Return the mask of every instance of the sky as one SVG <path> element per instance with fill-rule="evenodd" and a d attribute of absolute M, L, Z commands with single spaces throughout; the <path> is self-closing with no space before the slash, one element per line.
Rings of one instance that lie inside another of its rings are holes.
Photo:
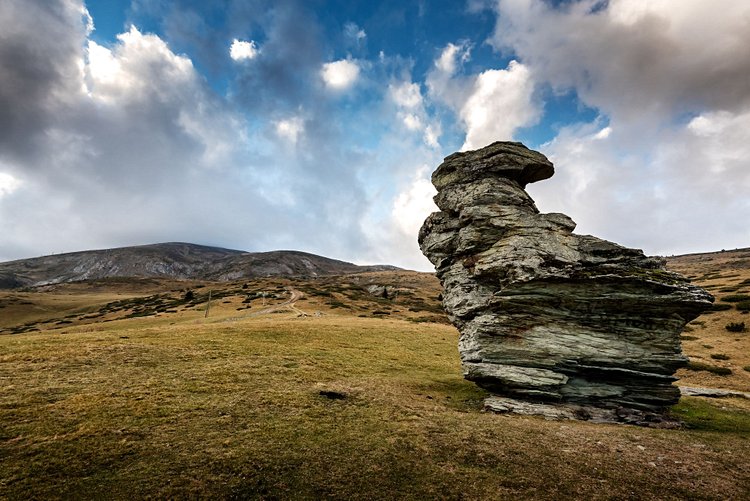
<path fill-rule="evenodd" d="M 295 249 L 358 263 L 385 263 L 418 270 L 432 269 L 416 244 L 418 228 L 434 207 L 430 175 L 446 155 L 503 140 L 519 141 L 547 155 L 555 164 L 555 177 L 527 187 L 542 212 L 565 212 L 578 223 L 576 233 L 591 234 L 654 254 L 670 255 L 750 246 L 750 2 L 735 0 L 496 0 L 439 1 L 417 0 L 351 1 L 299 0 L 3 0 L 0 4 L 0 261 L 80 250 L 179 241 L 251 251 Z"/>

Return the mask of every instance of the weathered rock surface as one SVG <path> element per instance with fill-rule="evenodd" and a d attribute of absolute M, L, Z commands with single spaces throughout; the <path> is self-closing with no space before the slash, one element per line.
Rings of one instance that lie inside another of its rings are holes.
<path fill-rule="evenodd" d="M 444 288 L 443 304 L 460 333 L 459 349 L 465 377 L 497 395 L 531 401 L 558 402 L 614 409 L 621 407 L 659 413 L 679 399 L 680 389 L 673 385 L 675 371 L 688 361 L 681 353 L 679 336 L 684 325 L 710 306 L 712 296 L 683 277 L 664 269 L 664 261 L 595 237 L 573 234 L 575 223 L 564 214 L 541 214 L 523 187 L 554 175 L 553 164 L 543 155 L 513 142 L 498 142 L 482 149 L 448 156 L 431 177 L 438 191 L 434 201 L 442 211 L 431 214 L 420 231 L 419 242 L 423 253 L 430 259 Z"/>

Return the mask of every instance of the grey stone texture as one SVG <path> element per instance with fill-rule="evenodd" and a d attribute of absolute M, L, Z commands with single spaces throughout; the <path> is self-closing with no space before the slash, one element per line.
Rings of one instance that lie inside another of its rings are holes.
<path fill-rule="evenodd" d="M 431 177 L 438 192 L 434 200 L 441 211 L 429 215 L 418 236 L 421 249 L 433 264 L 444 289 L 443 305 L 460 333 L 459 348 L 465 377 L 496 395 L 530 401 L 661 412 L 680 398 L 679 388 L 673 385 L 675 371 L 688 361 L 682 354 L 679 337 L 684 325 L 710 306 L 714 297 L 681 276 L 665 269 L 665 260 L 591 236 L 574 234 L 575 223 L 565 214 L 541 214 L 524 188 L 528 184 L 553 176 L 553 164 L 543 155 L 515 142 L 496 142 L 482 149 L 449 155 Z"/>

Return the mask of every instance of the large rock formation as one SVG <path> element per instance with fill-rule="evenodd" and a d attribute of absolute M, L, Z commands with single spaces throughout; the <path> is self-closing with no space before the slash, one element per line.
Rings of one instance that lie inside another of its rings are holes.
<path fill-rule="evenodd" d="M 679 336 L 685 324 L 711 306 L 712 296 L 680 275 L 664 270 L 664 260 L 590 236 L 572 234 L 576 224 L 564 213 L 541 214 L 524 188 L 527 184 L 549 178 L 555 171 L 546 156 L 513 142 L 497 142 L 482 149 L 449 155 L 433 174 L 432 181 L 439 193 L 434 198 L 441 211 L 428 216 L 418 236 L 421 249 L 434 265 L 444 289 L 443 304 L 460 333 L 459 349 L 465 377 L 496 395 L 524 400 L 563 403 L 569 409 L 580 405 L 608 409 L 632 409 L 659 413 L 679 399 L 679 389 L 673 385 L 675 371 L 688 361 L 681 353 Z M 508 409 L 507 401 L 500 398 L 493 400 L 498 409 Z"/>

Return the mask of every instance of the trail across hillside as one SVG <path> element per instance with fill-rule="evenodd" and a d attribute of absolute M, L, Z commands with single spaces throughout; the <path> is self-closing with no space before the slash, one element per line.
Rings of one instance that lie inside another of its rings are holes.
<path fill-rule="evenodd" d="M 279 304 L 273 305 L 254 312 L 246 316 L 255 316 L 272 313 L 285 310 L 294 312 L 300 316 L 307 316 L 309 315 L 296 307 L 295 303 L 303 297 L 305 294 L 298 290 L 291 288 L 286 289 L 290 292 L 290 298 Z"/>

